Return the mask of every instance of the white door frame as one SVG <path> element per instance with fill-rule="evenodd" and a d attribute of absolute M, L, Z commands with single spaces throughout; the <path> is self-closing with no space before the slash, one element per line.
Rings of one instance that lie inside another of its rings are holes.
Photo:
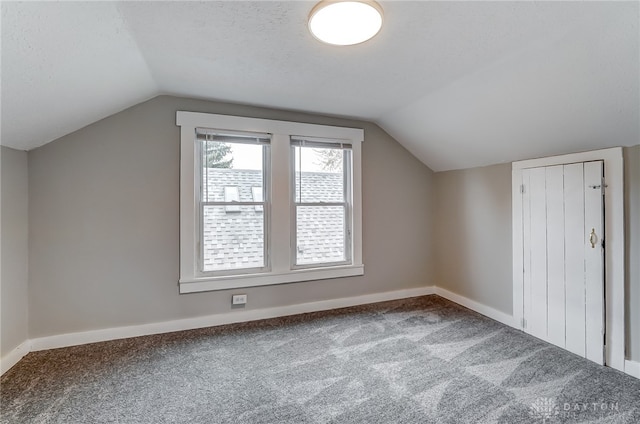
<path fill-rule="evenodd" d="M 513 315 L 516 328 L 523 330 L 523 253 L 522 214 L 523 208 L 520 190 L 523 169 L 598 160 L 604 160 L 604 167 L 606 188 L 604 201 L 605 213 L 605 263 L 606 331 L 605 364 L 611 367 L 624 372 L 625 362 L 625 337 L 624 238 L 624 196 L 623 153 L 621 147 L 514 162 L 512 166 L 512 207 L 513 239 Z"/>

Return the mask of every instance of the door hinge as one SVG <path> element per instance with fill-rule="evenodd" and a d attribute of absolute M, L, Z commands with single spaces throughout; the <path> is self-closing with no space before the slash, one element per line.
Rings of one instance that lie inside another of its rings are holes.
<path fill-rule="evenodd" d="M 526 320 L 525 318 L 521 318 L 521 326 L 523 329 L 526 328 Z"/>
<path fill-rule="evenodd" d="M 520 193 L 523 194 L 525 193 L 525 186 L 526 185 L 522 184 L 520 186 Z"/>

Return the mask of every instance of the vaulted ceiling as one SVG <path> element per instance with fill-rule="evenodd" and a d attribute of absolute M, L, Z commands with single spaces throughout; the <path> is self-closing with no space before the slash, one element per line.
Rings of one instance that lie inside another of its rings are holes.
<path fill-rule="evenodd" d="M 421 160 L 435 171 L 472 167 L 541 156 L 640 143 L 639 2 L 473 2 L 379 1 L 386 15 L 382 32 L 368 43 L 342 48 L 321 44 L 307 32 L 306 19 L 314 3 L 305 1 L 119 2 L 6 2 L 2 2 L 2 144 L 27 151 L 158 94 L 171 94 L 366 119 L 376 122 Z"/>

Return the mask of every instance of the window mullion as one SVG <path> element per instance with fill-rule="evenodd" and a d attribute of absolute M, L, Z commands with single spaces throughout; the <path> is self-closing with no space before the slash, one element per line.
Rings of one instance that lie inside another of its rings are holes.
<path fill-rule="evenodd" d="M 280 134 L 273 134 L 271 149 L 271 204 L 271 217 L 270 246 L 272 270 L 276 272 L 286 272 L 290 269 L 291 231 L 291 223 L 293 219 L 291 207 L 291 182 L 292 172 L 290 164 L 291 156 L 288 135 Z"/>

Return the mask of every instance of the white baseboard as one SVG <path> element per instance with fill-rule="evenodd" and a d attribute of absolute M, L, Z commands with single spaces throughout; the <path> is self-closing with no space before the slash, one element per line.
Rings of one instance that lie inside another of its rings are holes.
<path fill-rule="evenodd" d="M 468 308 L 472 310 L 495 320 L 511 327 L 517 328 L 516 323 L 512 315 L 507 314 L 485 305 L 465 297 L 449 291 L 440 287 L 435 287 L 435 294 L 436 294 L 453 302 Z"/>
<path fill-rule="evenodd" d="M 435 294 L 511 327 L 518 328 L 512 316 L 480 303 L 437 286 L 431 286 L 419 288 L 408 289 L 343 298 L 312 302 L 280 307 L 251 310 L 238 310 L 225 313 L 193 318 L 155 323 L 57 335 L 27 340 L 3 358 L 0 363 L 1 376 L 24 356 L 31 351 L 37 351 L 133 337 L 187 330 L 243 322 L 321 311 L 420 296 Z M 625 373 L 640 379 L 640 362 L 626 360 Z"/>
<path fill-rule="evenodd" d="M 627 374 L 640 379 L 640 362 L 637 361 L 625 360 L 625 365 L 624 372 Z"/>
<path fill-rule="evenodd" d="M 434 294 L 434 287 L 421 287 L 423 288 L 408 289 L 344 298 L 326 300 L 279 307 L 251 310 L 236 310 L 231 312 L 200 317 L 141 325 L 112 328 L 90 331 L 64 334 L 32 339 L 31 344 L 31 351 L 35 351 L 65 347 L 118 339 L 187 330 L 243 322 L 328 310 L 366 304 Z"/>
<path fill-rule="evenodd" d="M 26 355 L 31 351 L 30 340 L 26 340 L 11 351 L 6 355 L 0 359 L 0 375 L 4 374 L 7 371 L 11 368 L 17 363 Z"/>

